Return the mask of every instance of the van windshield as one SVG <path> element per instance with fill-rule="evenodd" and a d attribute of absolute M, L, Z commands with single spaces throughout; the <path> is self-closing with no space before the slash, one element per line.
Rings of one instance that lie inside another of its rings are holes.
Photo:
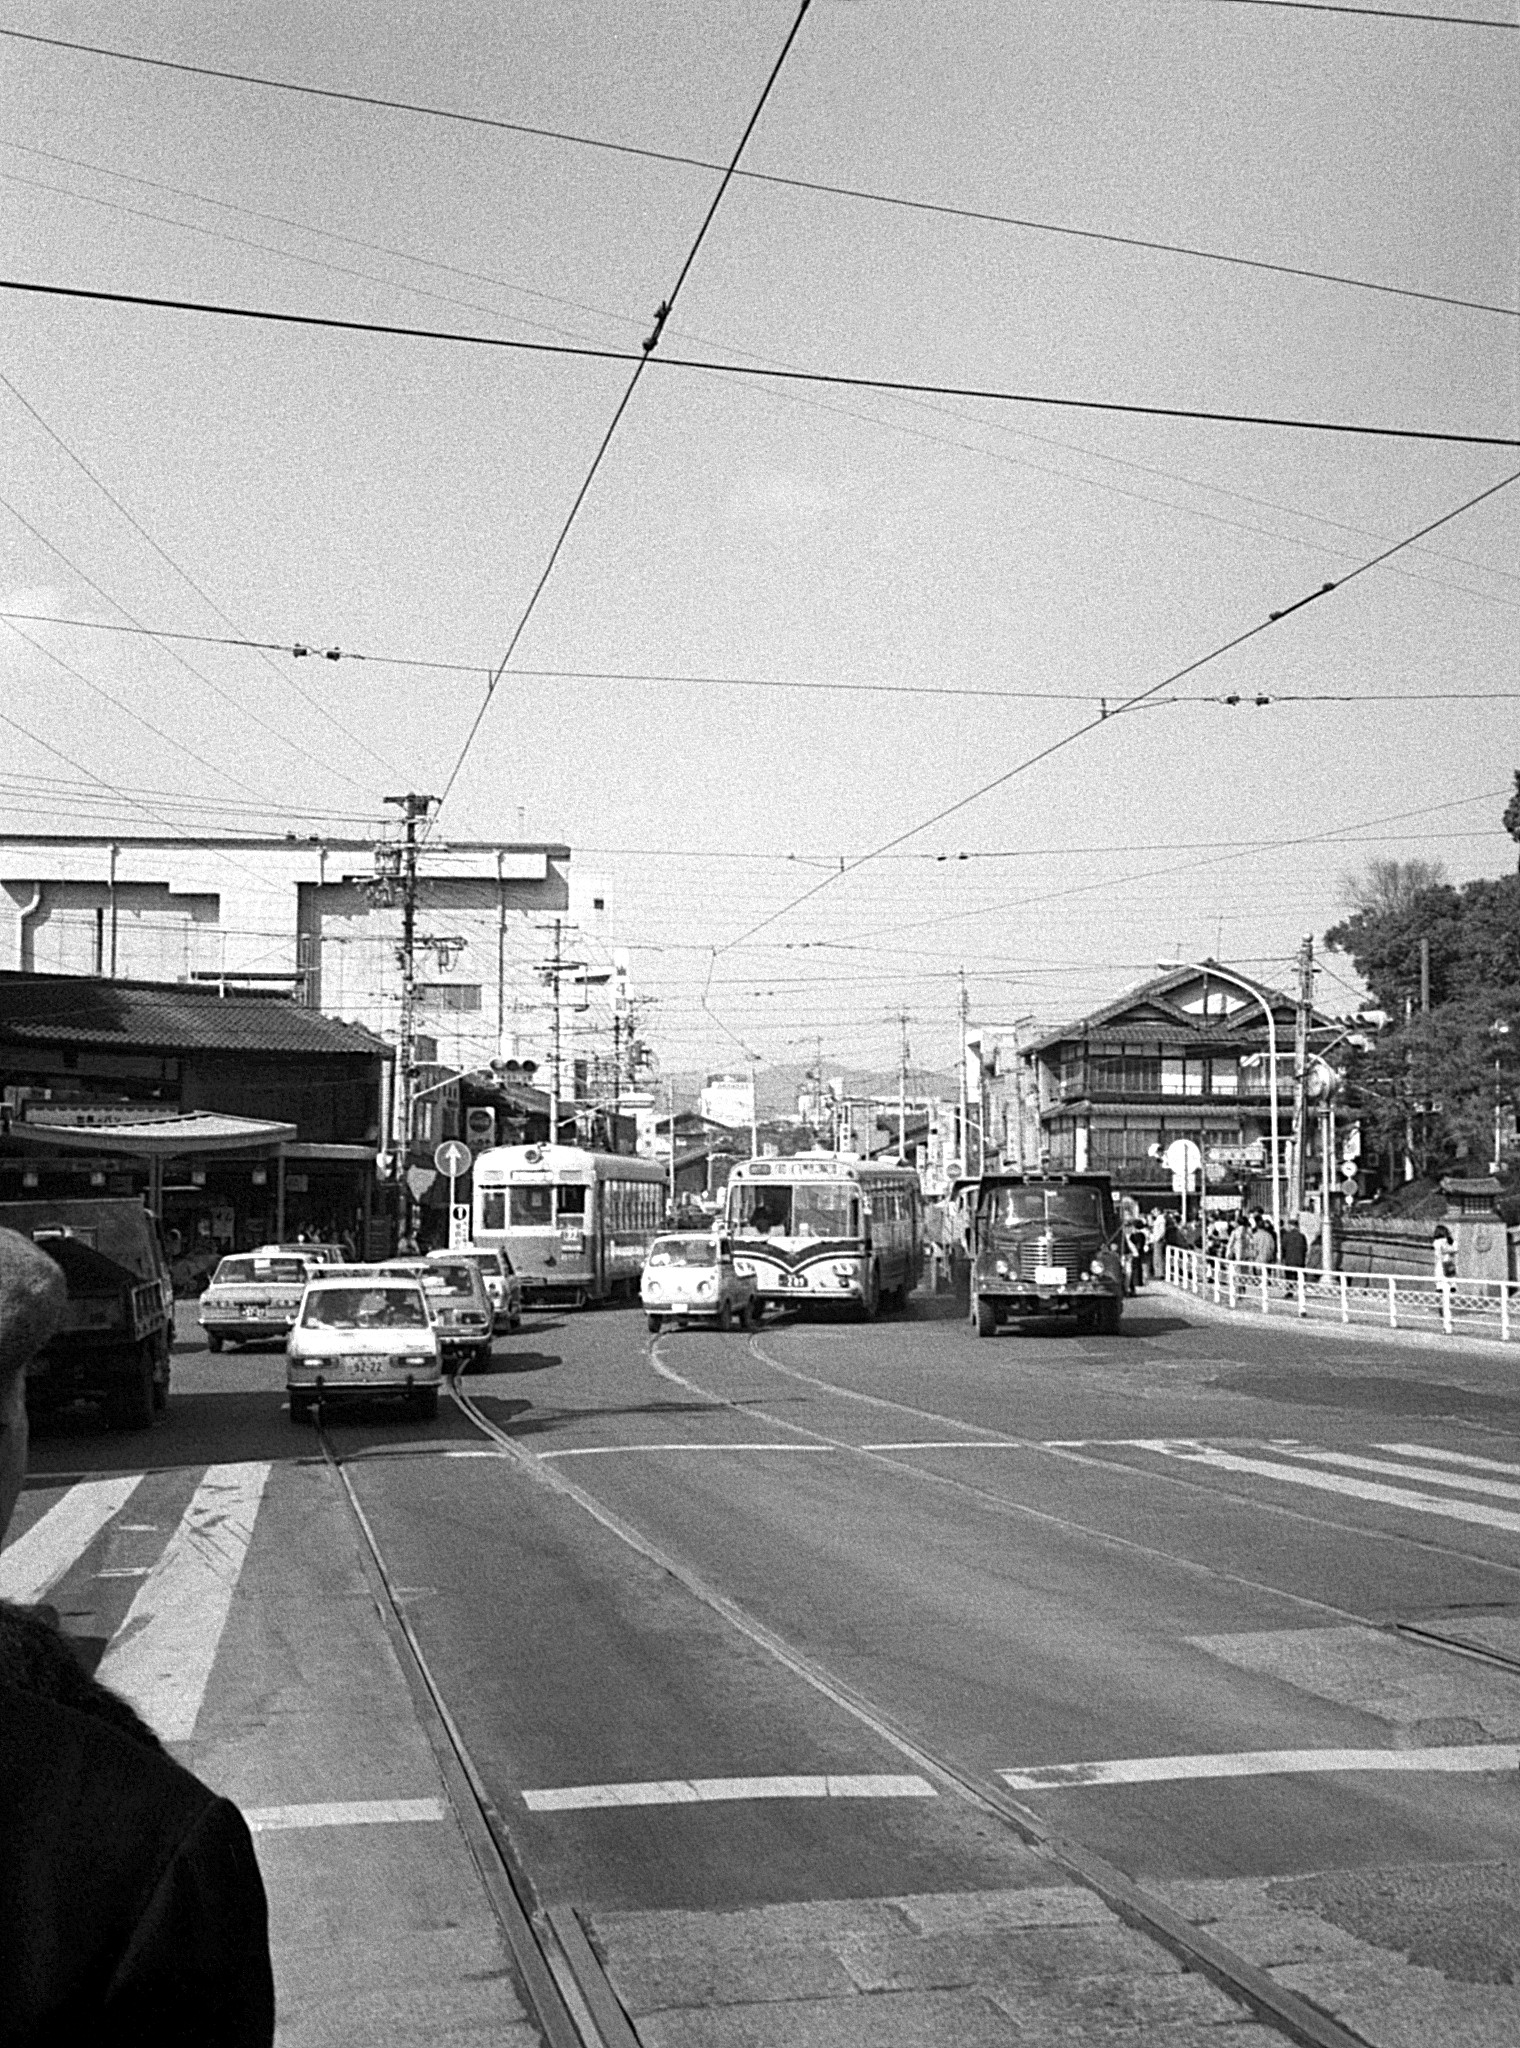
<path fill-rule="evenodd" d="M 650 1266 L 711 1266 L 716 1263 L 716 1249 L 713 1239 L 702 1237 L 668 1237 L 657 1240 L 651 1248 L 648 1259 Z"/>
<path fill-rule="evenodd" d="M 1012 1229 L 1031 1224 L 1065 1225 L 1101 1234 L 1104 1228 L 1102 1200 L 1098 1188 L 1056 1185 L 1043 1187 L 1027 1185 L 989 1189 L 984 1197 L 982 1211 L 983 1223 L 993 1229 Z"/>

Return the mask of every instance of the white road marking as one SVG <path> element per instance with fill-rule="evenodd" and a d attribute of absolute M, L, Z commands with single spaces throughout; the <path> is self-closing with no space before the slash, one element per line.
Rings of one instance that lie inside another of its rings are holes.
<path fill-rule="evenodd" d="M 938 1795 L 926 1779 L 916 1775 L 835 1775 L 830 1774 L 631 1782 L 523 1790 L 521 1797 L 530 1811 L 543 1812 L 777 1799 L 880 1798 L 932 1798 Z"/>
<path fill-rule="evenodd" d="M 105 1568 L 93 1575 L 100 1579 L 133 1578 L 143 1578 L 150 1575 L 152 1567 L 147 1566 Z"/>
<path fill-rule="evenodd" d="M 737 1441 L 733 1442 L 679 1442 L 627 1444 L 559 1449 L 536 1454 L 540 1461 L 586 1456 L 613 1455 L 640 1452 L 833 1452 L 837 1447 L 831 1444 L 783 1442 L 774 1443 L 766 1442 Z"/>
<path fill-rule="evenodd" d="M 1428 1461 L 1454 1464 L 1480 1471 L 1508 1474 L 1520 1480 L 1520 1465 L 1426 1446 L 1393 1443 L 1389 1444 L 1374 1444 L 1374 1449 L 1407 1456 L 1418 1456 Z"/>
<path fill-rule="evenodd" d="M 142 1474 L 100 1481 L 77 1482 L 22 1535 L 0 1553 L 0 1598 L 21 1604 L 36 1603 L 66 1573 L 140 1485 Z"/>
<path fill-rule="evenodd" d="M 961 1438 L 952 1440 L 907 1440 L 899 1442 L 865 1442 L 859 1448 L 863 1450 L 881 1452 L 957 1449 L 989 1450 L 996 1448 L 1029 1448 L 1028 1444 L 1015 1440 L 986 1439 L 982 1440 Z"/>
<path fill-rule="evenodd" d="M 187 1740 L 193 1733 L 271 1467 L 267 1461 L 209 1466 L 175 1531 L 106 1650 L 98 1671 L 100 1681 L 126 1697 L 165 1741 Z"/>
<path fill-rule="evenodd" d="M 1352 1470 L 1404 1477 L 1426 1484 L 1450 1487 L 1510 1499 L 1520 1499 L 1520 1485 L 1482 1477 L 1466 1471 L 1441 1471 L 1396 1462 L 1390 1459 L 1373 1459 L 1346 1453 L 1300 1448 L 1285 1449 L 1283 1454 L 1311 1462 L 1333 1464 Z"/>
<path fill-rule="evenodd" d="M 997 1774 L 1011 1789 L 1024 1791 L 1291 1774 L 1354 1772 L 1427 1772 L 1472 1773 L 1520 1770 L 1520 1744 L 1486 1744 L 1435 1748 L 1290 1750 L 1148 1757 L 1004 1770 Z"/>
<path fill-rule="evenodd" d="M 1243 1457 L 1190 1442 L 1171 1440 L 1136 1440 L 1136 1447 L 1218 1471 L 1250 1474 L 1422 1513 L 1472 1523 L 1512 1533 L 1520 1532 L 1520 1514 L 1478 1503 L 1421 1494 L 1411 1490 L 1266 1460 Z"/>
<path fill-rule="evenodd" d="M 327 1802 L 244 1809 L 243 1818 L 254 1833 L 394 1823 L 438 1822 L 446 1819 L 447 1809 L 443 1799 L 433 1798 Z"/>

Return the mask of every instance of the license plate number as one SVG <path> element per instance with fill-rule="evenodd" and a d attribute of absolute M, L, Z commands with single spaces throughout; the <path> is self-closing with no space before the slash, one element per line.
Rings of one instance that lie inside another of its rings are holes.
<path fill-rule="evenodd" d="M 1034 1274 L 1035 1284 L 1039 1286 L 1064 1287 L 1067 1282 L 1067 1268 L 1063 1266 L 1037 1265 Z"/>
<path fill-rule="evenodd" d="M 341 1362 L 349 1372 L 359 1377 L 376 1378 L 383 1377 L 391 1369 L 393 1361 L 384 1355 L 358 1354 L 345 1356 Z"/>

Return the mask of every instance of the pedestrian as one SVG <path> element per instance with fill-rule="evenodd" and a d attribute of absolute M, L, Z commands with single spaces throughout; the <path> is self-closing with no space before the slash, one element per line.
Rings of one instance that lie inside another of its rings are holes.
<path fill-rule="evenodd" d="M 1457 1275 L 1456 1246 L 1448 1226 L 1439 1222 L 1433 1230 L 1432 1248 L 1435 1283 L 1442 1299 L 1443 1313 L 1449 1314 L 1451 1290 Z"/>
<path fill-rule="evenodd" d="M 0 1602 L 0 2036 L 9 2048 L 39 2048 L 68 2040 L 131 2044 L 204 2043 L 213 2048 L 269 2048 L 275 2019 L 265 1896 L 248 1829 L 239 1811 L 171 1759 L 131 1706 L 89 1677 L 49 1610 Z M 0 1229 L 0 1538 L 23 1488 L 27 1449 L 25 1363 L 62 1321 L 66 1300 L 61 1269 L 23 1237 Z"/>
<path fill-rule="evenodd" d="M 1162 1208 L 1157 1208 L 1150 1216 L 1148 1228 L 1149 1252 L 1148 1263 L 1149 1275 L 1152 1279 L 1165 1278 L 1165 1254 L 1169 1239 L 1169 1212 Z"/>
<path fill-rule="evenodd" d="M 1249 1244 L 1250 1232 L 1245 1211 L 1239 1211 L 1236 1216 L 1226 1238 L 1225 1259 L 1234 1264 L 1244 1264 L 1250 1256 Z"/>
<path fill-rule="evenodd" d="M 1127 1224 L 1123 1233 L 1125 1250 L 1126 1292 L 1132 1296 L 1137 1294 L 1143 1282 L 1145 1259 L 1148 1242 L 1147 1232 L 1137 1216 Z"/>
<path fill-rule="evenodd" d="M 1272 1226 L 1261 1210 L 1257 1209 L 1252 1216 L 1249 1234 L 1249 1257 L 1253 1264 L 1260 1272 L 1264 1272 L 1276 1263 L 1278 1250 L 1276 1236 Z"/>
<path fill-rule="evenodd" d="M 1280 1263 L 1284 1271 L 1283 1293 L 1290 1294 L 1296 1293 L 1298 1280 L 1308 1262 L 1308 1240 L 1297 1218 L 1290 1217 L 1282 1229 L 1279 1250 Z"/>

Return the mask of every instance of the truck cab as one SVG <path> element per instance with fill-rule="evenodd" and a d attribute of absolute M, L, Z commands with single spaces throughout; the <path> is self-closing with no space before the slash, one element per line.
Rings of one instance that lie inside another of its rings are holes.
<path fill-rule="evenodd" d="M 986 1175 L 978 1185 L 972 1235 L 971 1320 L 979 1337 L 993 1336 L 1001 1323 L 1019 1317 L 1067 1317 L 1086 1330 L 1112 1335 L 1119 1327 L 1124 1291 L 1121 1231 L 1108 1176 L 1096 1174 Z"/>

